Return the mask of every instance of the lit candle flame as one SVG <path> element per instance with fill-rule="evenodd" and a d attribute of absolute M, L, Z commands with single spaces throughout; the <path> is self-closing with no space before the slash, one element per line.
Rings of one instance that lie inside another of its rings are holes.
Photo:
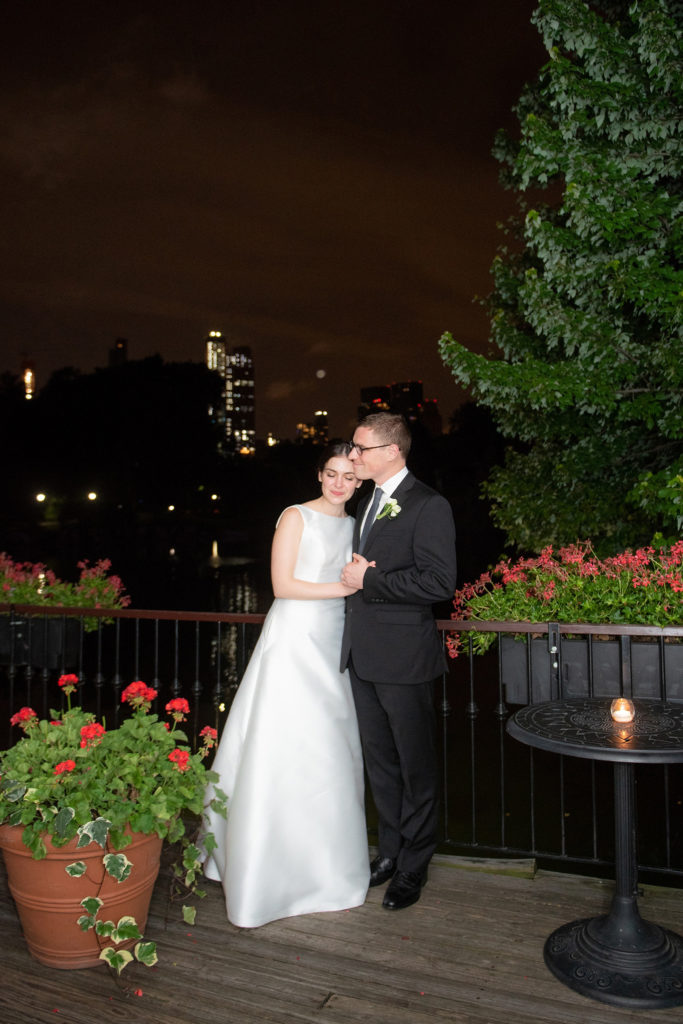
<path fill-rule="evenodd" d="M 613 700 L 611 706 L 610 711 L 612 719 L 618 723 L 632 723 L 635 713 L 633 702 L 627 698 L 620 697 Z"/>

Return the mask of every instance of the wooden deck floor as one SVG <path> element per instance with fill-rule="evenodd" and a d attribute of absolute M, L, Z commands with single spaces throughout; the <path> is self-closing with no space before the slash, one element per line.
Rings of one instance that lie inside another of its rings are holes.
<path fill-rule="evenodd" d="M 542 953 L 545 937 L 563 922 L 607 911 L 612 883 L 534 870 L 527 861 L 518 875 L 466 870 L 455 858 L 436 859 L 420 903 L 396 914 L 381 908 L 382 889 L 372 889 L 365 905 L 357 910 L 287 919 L 255 930 L 240 930 L 227 923 L 220 887 L 210 882 L 194 930 L 183 924 L 174 906 L 170 923 L 166 925 L 165 881 L 158 882 L 146 935 L 159 941 L 160 964 L 153 969 L 130 965 L 118 986 L 105 967 L 79 971 L 59 971 L 39 965 L 27 952 L 4 874 L 0 872 L 0 1021 L 15 1024 L 61 1021 L 70 1024 L 249 1024 L 253 1022 L 345 1024 L 425 1024 L 437 1021 L 467 1024 L 616 1024 L 635 1021 L 683 1022 L 683 1007 L 654 1011 L 627 1011 L 579 996 L 557 981 L 544 966 Z M 641 915 L 679 932 L 683 931 L 683 891 L 646 886 L 640 902 Z"/>

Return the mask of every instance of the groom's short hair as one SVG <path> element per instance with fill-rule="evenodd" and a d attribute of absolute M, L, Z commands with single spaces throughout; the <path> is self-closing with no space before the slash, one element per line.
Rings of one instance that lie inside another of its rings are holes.
<path fill-rule="evenodd" d="M 388 412 L 371 413 L 360 421 L 359 426 L 372 430 L 375 435 L 382 443 L 391 444 L 396 444 L 403 456 L 407 458 L 411 445 L 411 434 L 405 418 L 401 415 Z"/>

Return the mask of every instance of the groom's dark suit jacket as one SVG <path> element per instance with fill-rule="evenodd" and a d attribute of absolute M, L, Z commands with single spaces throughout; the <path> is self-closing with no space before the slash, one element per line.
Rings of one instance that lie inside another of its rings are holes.
<path fill-rule="evenodd" d="M 431 607 L 433 603 L 453 597 L 456 582 L 455 530 L 450 505 L 441 495 L 408 473 L 393 494 L 402 511 L 394 518 L 386 517 L 375 522 L 366 541 L 363 555 L 370 561 L 376 561 L 376 568 L 369 567 L 365 573 L 363 589 L 347 598 L 345 627 L 342 642 L 341 669 L 346 669 L 351 655 L 356 674 L 361 678 L 379 683 L 418 683 L 436 678 L 444 670 L 444 658 Z M 371 492 L 358 509 L 353 542 L 354 551 L 358 550 L 360 526 L 365 509 L 372 496 Z"/>

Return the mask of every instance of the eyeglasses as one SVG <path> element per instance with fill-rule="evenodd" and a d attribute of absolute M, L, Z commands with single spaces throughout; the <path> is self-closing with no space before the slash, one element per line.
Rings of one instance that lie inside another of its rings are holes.
<path fill-rule="evenodd" d="M 350 450 L 355 450 L 361 457 L 366 451 L 370 450 L 392 446 L 392 443 L 390 443 L 372 446 L 364 446 L 350 441 L 349 446 Z"/>

